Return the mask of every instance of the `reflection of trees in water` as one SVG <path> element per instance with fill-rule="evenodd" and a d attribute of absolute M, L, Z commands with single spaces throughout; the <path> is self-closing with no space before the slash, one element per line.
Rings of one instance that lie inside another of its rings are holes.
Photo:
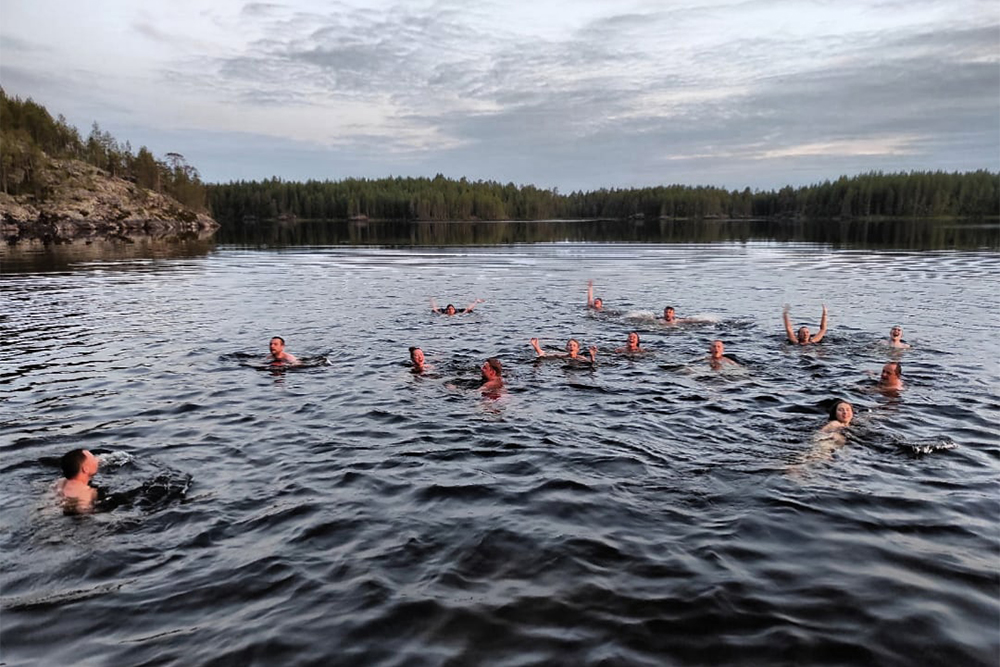
<path fill-rule="evenodd" d="M 257 246 L 332 245 L 422 246 L 460 246 L 558 242 L 656 243 L 712 243 L 760 240 L 817 243 L 865 248 L 890 248 L 918 250 L 1000 248 L 1000 229 L 997 225 L 955 220 L 848 220 L 800 221 L 771 219 L 755 220 L 658 220 L 602 220 L 423 222 L 400 220 L 370 221 L 339 221 L 257 222 L 238 229 L 220 230 L 216 239 L 221 243 Z"/>
<path fill-rule="evenodd" d="M 205 256 L 215 248 L 215 241 L 211 232 L 197 233 L 192 232 L 164 237 L 131 236 L 128 240 L 96 240 L 92 238 L 82 238 L 55 243 L 35 239 L 19 241 L 16 245 L 4 246 L 0 251 L 0 260 L 3 264 L 5 273 L 78 269 L 81 263 L 94 261 L 111 262 L 119 260 L 184 258 Z M 115 267 L 110 264 L 101 264 L 103 270 L 111 270 Z"/>

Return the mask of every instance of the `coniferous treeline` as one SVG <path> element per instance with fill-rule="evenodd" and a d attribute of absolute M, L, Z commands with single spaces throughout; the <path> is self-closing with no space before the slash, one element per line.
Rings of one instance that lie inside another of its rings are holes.
<path fill-rule="evenodd" d="M 0 190 L 11 195 L 32 194 L 38 197 L 45 197 L 46 183 L 42 176 L 47 158 L 82 160 L 106 171 L 111 175 L 132 181 L 142 187 L 171 196 L 187 206 L 203 211 L 206 204 L 206 189 L 196 168 L 186 163 L 184 157 L 177 153 L 168 153 L 163 160 L 157 159 L 144 145 L 134 154 L 128 140 L 123 145 L 95 122 L 86 140 L 82 139 L 77 129 L 69 124 L 61 114 L 54 120 L 45 107 L 28 98 L 9 97 L 0 87 Z"/>
<path fill-rule="evenodd" d="M 965 173 L 927 172 L 889 173 L 874 172 L 798 188 L 787 186 L 777 191 L 731 191 L 714 187 L 666 186 L 636 189 L 606 189 L 562 195 L 558 191 L 486 181 L 450 180 L 439 174 L 434 178 L 349 179 L 338 181 L 289 182 L 276 178 L 263 181 L 243 181 L 209 186 L 209 205 L 215 218 L 227 224 L 284 217 L 331 220 L 357 218 L 423 220 L 526 220 L 588 218 L 725 218 L 782 217 L 815 218 L 930 217 L 942 216 L 977 217 L 1000 215 L 1000 174 L 982 170 Z"/>

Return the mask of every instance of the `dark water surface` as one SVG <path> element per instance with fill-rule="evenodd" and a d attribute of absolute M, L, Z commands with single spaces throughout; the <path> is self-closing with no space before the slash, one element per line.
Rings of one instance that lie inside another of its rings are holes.
<path fill-rule="evenodd" d="M 996 248 L 923 251 L 841 247 L 807 241 L 753 241 L 685 244 L 554 242 L 483 246 L 324 246 L 262 249 L 207 244 L 174 253 L 66 254 L 48 266 L 7 250 L 0 289 L 2 490 L 0 660 L 6 664 L 189 665 L 710 665 L 996 665 L 1000 659 L 1000 458 Z M 105 459 L 96 483 L 123 499 L 115 509 L 82 517 L 63 516 L 49 496 L 59 455 L 75 447 L 90 448 Z M 830 397 L 849 397 L 858 414 L 845 446 L 821 458 L 814 440 Z M 596 370 L 533 360 L 532 335 L 556 350 L 571 336 L 600 347 Z M 831 330 L 821 347 L 802 349 L 785 346 L 779 316 L 789 302 L 795 322 L 817 328 L 822 302 L 830 308 Z M 474 390 L 479 366 L 490 355 L 503 360 L 508 388 L 498 399 Z M 279 334 L 307 365 L 285 371 L 260 368 L 269 336 Z M 901 360 L 907 385 L 898 397 L 873 392 L 870 374 L 891 358 Z M 717 337 L 744 367 L 714 372 L 702 357 Z M 650 319 L 668 305 L 710 323 L 667 329 Z M 427 299 L 464 306 L 477 297 L 487 300 L 468 316 L 449 318 L 429 314 Z M 418 378 L 404 365 L 409 345 L 423 346 L 434 369 Z M 613 354 L 631 329 L 638 329 L 649 354 L 632 359 Z M 583 307 L 588 278 L 615 314 L 593 317 Z M 877 342 L 899 323 L 914 349 L 892 353 Z"/>

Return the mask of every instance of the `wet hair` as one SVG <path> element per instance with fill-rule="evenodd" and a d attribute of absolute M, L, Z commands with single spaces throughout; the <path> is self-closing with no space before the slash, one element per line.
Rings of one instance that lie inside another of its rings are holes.
<path fill-rule="evenodd" d="M 502 377 L 502 365 L 499 359 L 494 357 L 486 359 L 486 363 L 497 373 L 497 375 Z"/>
<path fill-rule="evenodd" d="M 579 349 L 580 345 L 580 344 L 578 340 L 574 338 L 570 338 L 567 342 L 566 348 L 570 347 L 569 346 L 569 343 L 574 342 L 576 342 Z"/>
<path fill-rule="evenodd" d="M 810 333 L 808 327 L 802 326 L 796 330 L 796 340 L 808 340 Z M 803 332 L 805 332 L 806 336 L 803 336 Z"/>
<path fill-rule="evenodd" d="M 285 345 L 285 341 L 282 337 L 278 336 L 274 336 L 269 340 L 279 340 L 283 346 Z"/>
<path fill-rule="evenodd" d="M 897 362 L 889 362 L 886 366 L 893 368 L 894 374 L 898 377 L 902 377 L 903 373 L 902 370 L 901 363 Z"/>
<path fill-rule="evenodd" d="M 632 336 L 630 335 L 635 334 L 637 340 L 636 341 L 637 344 L 641 343 L 641 337 L 640 337 L 638 332 L 633 330 L 628 333 L 627 336 Z"/>
<path fill-rule="evenodd" d="M 446 312 L 448 309 L 457 310 L 453 304 L 447 304 L 447 305 L 444 309 Z"/>
<path fill-rule="evenodd" d="M 86 459 L 85 450 L 81 449 L 75 449 L 68 452 L 61 457 L 60 463 L 64 477 L 67 479 L 71 479 L 77 476 L 81 471 L 82 466 Z"/>
<path fill-rule="evenodd" d="M 831 405 L 829 412 L 829 417 L 830 421 L 838 421 L 836 413 L 837 407 L 841 404 L 846 404 L 852 407 L 853 410 L 853 405 L 848 401 L 843 399 L 835 399 Z"/>

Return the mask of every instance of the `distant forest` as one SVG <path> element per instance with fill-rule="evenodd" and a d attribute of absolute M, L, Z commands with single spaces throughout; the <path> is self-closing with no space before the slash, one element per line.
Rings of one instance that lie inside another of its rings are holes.
<path fill-rule="evenodd" d="M 966 173 L 920 172 L 886 174 L 875 172 L 799 188 L 787 186 L 777 191 L 733 191 L 712 187 L 668 186 L 626 189 L 608 189 L 564 195 L 554 190 L 485 181 L 452 180 L 440 175 L 430 178 L 349 179 L 338 181 L 287 182 L 279 179 L 209 185 L 209 204 L 214 217 L 224 224 L 238 224 L 255 220 L 300 218 L 304 219 L 499 220 L 663 218 L 756 218 L 983 217 L 1000 216 L 1000 174 L 983 170 Z"/>
<path fill-rule="evenodd" d="M 48 158 L 81 160 L 104 170 L 113 176 L 129 180 L 144 188 L 171 196 L 183 204 L 197 210 L 205 210 L 207 191 L 196 168 L 188 164 L 183 156 L 177 153 L 167 153 L 162 160 L 156 158 L 144 145 L 134 154 L 129 142 L 119 143 L 110 133 L 102 131 L 95 121 L 87 139 L 83 140 L 77 129 L 67 123 L 62 114 L 55 120 L 45 107 L 28 98 L 9 97 L 0 87 L 0 190 L 11 195 L 29 194 L 43 200 L 46 195 L 46 175 Z"/>
<path fill-rule="evenodd" d="M 929 172 L 890 173 L 874 172 L 798 188 L 787 186 L 777 191 L 758 191 L 676 185 L 561 194 L 557 189 L 543 189 L 530 185 L 449 179 L 439 174 L 433 178 L 395 178 L 294 182 L 277 179 L 204 185 L 197 169 L 176 152 L 158 159 L 144 146 L 134 153 L 129 142 L 121 143 L 94 123 L 86 141 L 61 115 L 55 120 L 40 103 L 9 96 L 0 87 L 0 190 L 10 195 L 29 194 L 44 199 L 46 182 L 43 176 L 47 158 L 83 160 L 113 175 L 171 196 L 187 206 L 208 212 L 229 229 L 260 220 L 281 219 L 341 220 L 352 219 L 524 221 L 528 220 L 656 218 L 660 219 L 751 218 L 1000 217 L 1000 174 L 983 170 L 963 173 Z"/>

